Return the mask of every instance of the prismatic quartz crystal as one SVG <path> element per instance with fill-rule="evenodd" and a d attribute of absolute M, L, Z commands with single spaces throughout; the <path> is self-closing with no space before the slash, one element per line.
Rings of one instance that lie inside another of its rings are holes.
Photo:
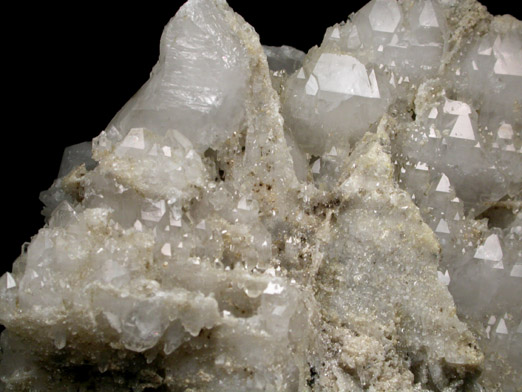
<path fill-rule="evenodd" d="M 47 223 L 23 249 L 11 270 L 0 277 L 0 322 L 7 328 L 1 335 L 0 383 L 5 391 L 516 391 L 522 384 L 522 196 L 522 23 L 509 16 L 492 16 L 476 0 L 373 0 L 343 23 L 328 28 L 322 44 L 306 54 L 290 47 L 262 47 L 254 30 L 222 0 L 189 0 L 167 25 L 162 36 L 160 58 L 149 79 L 96 139 L 66 149 L 57 181 L 41 196 Z"/>

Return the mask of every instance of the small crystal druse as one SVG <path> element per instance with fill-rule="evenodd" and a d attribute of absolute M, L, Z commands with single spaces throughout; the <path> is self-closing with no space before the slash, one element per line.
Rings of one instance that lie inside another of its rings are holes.
<path fill-rule="evenodd" d="M 322 43 L 305 54 L 291 47 L 261 47 L 257 33 L 222 0 L 189 0 L 167 25 L 162 36 L 160 57 L 149 80 L 94 140 L 67 148 L 57 181 L 42 196 L 47 223 L 30 242 L 8 272 L 0 278 L 0 321 L 7 329 L 1 334 L 0 385 L 6 391 L 516 391 L 522 384 L 522 212 L 522 23 L 509 16 L 492 16 L 476 0 L 373 0 L 343 23 L 328 28 Z"/>

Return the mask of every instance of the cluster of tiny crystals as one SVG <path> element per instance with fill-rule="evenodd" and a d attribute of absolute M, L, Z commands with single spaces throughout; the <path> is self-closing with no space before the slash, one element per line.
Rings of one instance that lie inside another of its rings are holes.
<path fill-rule="evenodd" d="M 521 391 L 522 364 L 522 23 L 511 16 L 493 16 L 476 0 L 373 0 L 346 20 L 327 29 L 322 43 L 305 53 L 290 47 L 263 47 L 255 30 L 222 0 L 188 0 L 167 25 L 162 35 L 160 57 L 148 81 L 94 140 L 66 148 L 57 180 L 42 195 L 46 225 L 26 244 L 11 270 L 0 277 L 0 323 L 6 327 L 0 338 L 0 389 L 7 391 L 326 391 L 507 391 Z"/>

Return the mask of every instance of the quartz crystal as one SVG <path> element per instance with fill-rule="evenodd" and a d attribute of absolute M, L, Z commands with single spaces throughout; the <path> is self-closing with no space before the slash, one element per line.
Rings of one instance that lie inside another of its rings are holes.
<path fill-rule="evenodd" d="M 262 47 L 255 31 L 222 0 L 189 0 L 168 23 L 161 39 L 160 57 L 148 81 L 94 140 L 67 148 L 56 182 L 41 195 L 47 224 L 23 248 L 11 271 L 0 277 L 0 321 L 7 329 L 1 334 L 0 384 L 5 391 L 518 391 L 522 382 L 522 195 L 522 23 L 509 16 L 493 17 L 476 0 L 373 0 L 345 21 L 327 29 L 322 44 L 305 53 L 290 47 Z"/>

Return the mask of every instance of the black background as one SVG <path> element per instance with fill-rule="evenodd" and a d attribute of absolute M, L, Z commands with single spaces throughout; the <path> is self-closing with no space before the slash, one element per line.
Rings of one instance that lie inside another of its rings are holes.
<path fill-rule="evenodd" d="M 75 2 L 67 7 L 50 4 L 27 5 L 21 2 L 8 12 L 4 10 L 2 17 L 3 57 L 2 90 L 4 96 L 1 147 L 2 218 L 1 216 L 3 246 L 0 276 L 19 254 L 22 243 L 29 240 L 43 224 L 39 192 L 49 187 L 56 176 L 64 147 L 91 139 L 99 133 L 122 106 L 146 80 L 158 57 L 159 40 L 164 26 L 184 1 L 160 2 L 155 1 L 141 2 L 137 5 L 97 4 L 93 2 Z M 229 4 L 259 32 L 263 45 L 290 45 L 305 51 L 321 41 L 326 27 L 346 19 L 349 14 L 359 9 L 366 1 L 306 1 L 230 0 Z M 486 1 L 487 8 L 494 14 L 510 13 L 521 19 L 521 12 L 505 1 Z"/>

